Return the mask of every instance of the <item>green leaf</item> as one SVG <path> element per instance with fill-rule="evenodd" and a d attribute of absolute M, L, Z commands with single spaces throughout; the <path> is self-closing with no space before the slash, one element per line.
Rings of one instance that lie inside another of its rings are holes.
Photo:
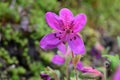
<path fill-rule="evenodd" d="M 102 56 L 105 57 L 110 61 L 110 67 L 112 71 L 113 69 L 113 72 L 120 63 L 120 60 L 118 55 L 113 55 L 115 56 L 111 55 L 106 55 Z"/>

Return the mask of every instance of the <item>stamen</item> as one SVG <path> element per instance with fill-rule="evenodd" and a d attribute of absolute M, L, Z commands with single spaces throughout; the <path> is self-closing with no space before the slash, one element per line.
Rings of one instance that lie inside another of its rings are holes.
<path fill-rule="evenodd" d="M 59 34 L 62 34 L 62 32 L 59 32 Z"/>
<path fill-rule="evenodd" d="M 55 32 L 54 36 L 57 37 L 57 34 Z"/>
<path fill-rule="evenodd" d="M 72 39 L 69 40 L 72 41 Z"/>
<path fill-rule="evenodd" d="M 76 40 L 76 37 L 74 35 L 74 40 Z"/>
<path fill-rule="evenodd" d="M 70 32 L 69 28 L 67 31 L 66 29 L 66 33 L 70 33 Z"/>
<path fill-rule="evenodd" d="M 62 40 L 60 39 L 62 38 L 58 37 L 59 40 Z"/>
<path fill-rule="evenodd" d="M 65 44 L 64 40 L 63 43 L 64 44 Z"/>

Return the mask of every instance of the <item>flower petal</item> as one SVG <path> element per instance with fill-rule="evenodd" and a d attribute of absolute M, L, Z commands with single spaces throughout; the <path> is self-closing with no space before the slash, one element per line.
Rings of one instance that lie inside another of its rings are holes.
<path fill-rule="evenodd" d="M 69 56 L 71 53 L 72 52 L 70 47 L 68 45 L 66 54 Z"/>
<path fill-rule="evenodd" d="M 69 9 L 65 8 L 64 8 L 60 10 L 59 14 L 61 19 L 63 20 L 64 24 L 66 24 L 66 21 L 68 23 L 73 19 L 73 15 L 71 11 Z"/>
<path fill-rule="evenodd" d="M 64 54 L 66 54 L 66 49 L 67 51 L 66 46 L 64 43 L 61 43 L 58 45 L 58 49 Z"/>
<path fill-rule="evenodd" d="M 83 66 L 82 62 L 79 61 L 76 66 L 77 69 L 80 70 L 84 67 Z"/>
<path fill-rule="evenodd" d="M 65 58 L 62 57 L 58 55 L 54 55 L 52 59 L 52 63 L 59 65 L 61 65 L 65 63 Z"/>
<path fill-rule="evenodd" d="M 61 25 L 62 26 L 61 22 L 59 18 L 56 14 L 51 12 L 47 12 L 46 15 L 46 20 L 48 24 L 51 28 L 55 30 L 59 31 L 63 30 L 62 29 Z"/>
<path fill-rule="evenodd" d="M 84 54 L 85 53 L 85 46 L 84 46 L 84 42 L 83 41 L 82 38 L 79 37 L 77 34 L 73 35 L 73 38 L 72 39 L 71 38 L 70 39 L 68 39 L 68 44 L 73 52 L 74 54 Z M 72 36 L 72 35 L 71 35 Z"/>
<path fill-rule="evenodd" d="M 40 73 L 41 78 L 47 80 L 51 80 L 51 77 L 47 74 L 42 73 L 41 75 Z"/>
<path fill-rule="evenodd" d="M 117 69 L 114 74 L 113 77 L 113 79 L 111 80 L 120 80 L 120 64 L 117 68 Z"/>
<path fill-rule="evenodd" d="M 74 32 L 80 32 L 78 31 L 82 30 L 86 23 L 87 19 L 85 14 L 79 14 L 74 18 L 73 27 Z"/>
<path fill-rule="evenodd" d="M 88 73 L 89 71 L 89 73 L 94 69 L 91 67 L 83 67 L 82 69 L 81 67 L 81 71 L 84 73 Z"/>
<path fill-rule="evenodd" d="M 98 59 L 102 58 L 101 57 L 101 52 L 99 51 L 94 47 L 92 47 L 92 49 L 90 51 L 91 55 L 96 57 Z"/>
<path fill-rule="evenodd" d="M 58 37 L 55 36 L 59 33 L 50 33 L 52 34 L 48 34 L 41 39 L 40 43 L 40 47 L 44 49 L 51 49 L 57 47 L 58 45 L 61 41 Z M 60 36 L 60 35 L 59 34 L 59 36 Z"/>
<path fill-rule="evenodd" d="M 102 73 L 96 69 L 94 69 L 91 67 L 83 67 L 81 70 L 84 76 L 85 75 L 91 77 L 97 77 L 101 76 L 102 78 Z"/>

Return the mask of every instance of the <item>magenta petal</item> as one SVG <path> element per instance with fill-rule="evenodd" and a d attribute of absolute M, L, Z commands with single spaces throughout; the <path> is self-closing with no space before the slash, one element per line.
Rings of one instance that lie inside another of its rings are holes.
<path fill-rule="evenodd" d="M 58 45 L 58 49 L 64 54 L 66 54 L 66 49 L 67 51 L 66 46 L 64 43 L 61 43 Z"/>
<path fill-rule="evenodd" d="M 74 32 L 80 32 L 78 31 L 82 30 L 86 23 L 87 19 L 85 14 L 79 14 L 75 17 L 74 21 L 73 25 L 74 23 L 73 28 Z"/>
<path fill-rule="evenodd" d="M 81 70 L 82 73 L 89 75 L 92 77 L 95 77 L 102 76 L 102 73 L 96 69 L 94 69 L 91 67 L 83 67 Z"/>
<path fill-rule="evenodd" d="M 81 37 L 80 38 L 77 34 L 72 36 L 74 37 L 71 39 L 71 37 L 68 41 L 68 44 L 75 55 L 76 54 L 84 54 L 85 52 L 85 48 L 84 43 Z"/>
<path fill-rule="evenodd" d="M 58 55 L 54 55 L 52 59 L 52 63 L 59 65 L 61 65 L 65 63 L 65 58 L 62 57 Z"/>
<path fill-rule="evenodd" d="M 48 34 L 41 39 L 40 43 L 40 47 L 44 49 L 51 49 L 57 47 L 58 45 L 58 44 L 62 41 L 58 39 L 60 38 L 56 38 L 55 35 L 56 34 L 58 33 L 50 33 L 52 34 Z"/>
<path fill-rule="evenodd" d="M 43 74 L 45 73 L 41 74 L 40 73 L 41 78 L 45 80 L 51 80 L 51 77 L 47 74 Z"/>
<path fill-rule="evenodd" d="M 51 12 L 47 12 L 46 15 L 46 20 L 48 24 L 51 28 L 55 30 L 60 31 L 62 30 L 60 23 L 61 22 L 59 18 L 56 14 Z"/>
<path fill-rule="evenodd" d="M 67 53 L 66 51 L 67 55 L 68 55 L 72 52 L 70 47 L 68 45 L 67 49 Z"/>
<path fill-rule="evenodd" d="M 92 72 L 93 68 L 91 67 L 85 67 L 81 68 L 81 71 L 84 73 L 88 73 Z"/>
<path fill-rule="evenodd" d="M 120 80 L 120 65 L 119 65 L 113 76 L 113 79 L 111 80 Z"/>
<path fill-rule="evenodd" d="M 61 19 L 63 19 L 66 25 L 66 21 L 67 23 L 73 19 L 73 14 L 72 13 L 69 9 L 65 8 L 64 8 L 60 10 L 59 14 Z"/>
<path fill-rule="evenodd" d="M 84 67 L 83 66 L 82 62 L 79 61 L 76 66 L 77 69 L 80 70 Z"/>

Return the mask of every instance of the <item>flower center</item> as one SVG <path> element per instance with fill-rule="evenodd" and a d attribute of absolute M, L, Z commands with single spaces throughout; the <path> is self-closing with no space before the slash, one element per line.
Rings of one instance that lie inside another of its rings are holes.
<path fill-rule="evenodd" d="M 72 32 L 74 31 L 68 28 L 65 28 L 64 30 L 66 34 L 74 33 Z"/>
<path fill-rule="evenodd" d="M 70 34 L 68 33 L 72 32 L 68 29 L 66 31 L 66 33 Z"/>

